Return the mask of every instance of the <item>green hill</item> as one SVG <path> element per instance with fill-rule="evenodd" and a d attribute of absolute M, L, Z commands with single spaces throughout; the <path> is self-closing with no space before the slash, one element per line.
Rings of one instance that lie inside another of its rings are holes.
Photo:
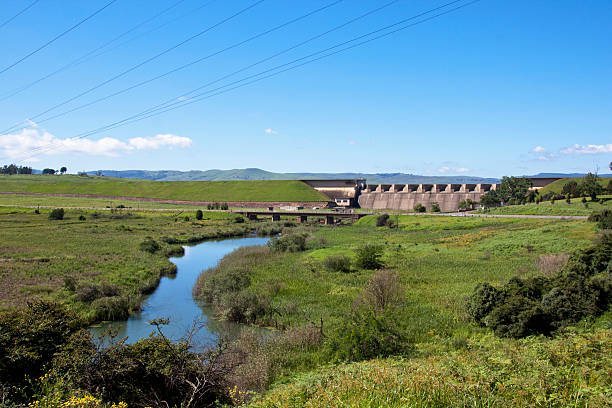
<path fill-rule="evenodd" d="M 583 177 L 570 177 L 568 178 L 560 179 L 546 186 L 539 190 L 540 196 L 550 192 L 557 193 L 561 193 L 564 186 L 569 182 L 573 180 L 579 183 L 583 180 Z M 605 189 L 608 185 L 612 178 L 608 177 L 600 177 L 599 182 Z"/>
<path fill-rule="evenodd" d="M 0 192 L 7 192 L 73 194 L 99 195 L 192 201 L 245 201 L 249 202 L 274 201 L 303 202 L 328 201 L 327 197 L 300 181 L 169 181 L 165 182 L 157 181 L 113 178 L 109 177 L 87 177 L 67 175 L 60 176 L 38 175 L 14 175 L 12 176 L 0 176 Z"/>

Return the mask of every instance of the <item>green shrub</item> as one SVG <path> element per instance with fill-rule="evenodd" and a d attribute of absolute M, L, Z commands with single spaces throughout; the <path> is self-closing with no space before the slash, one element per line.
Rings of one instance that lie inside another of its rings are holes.
<path fill-rule="evenodd" d="M 280 252 L 300 252 L 306 250 L 306 243 L 307 235 L 302 233 L 295 233 L 293 234 L 285 235 L 278 237 L 276 237 L 269 241 L 268 245 L 275 251 Z"/>
<path fill-rule="evenodd" d="M 243 223 L 245 222 L 245 218 L 239 215 L 235 217 L 233 221 L 235 222 L 233 223 Z"/>
<path fill-rule="evenodd" d="M 379 215 L 376 220 L 376 226 L 378 227 L 382 227 L 387 225 L 387 222 L 389 218 L 389 214 L 381 214 L 383 215 Z"/>
<path fill-rule="evenodd" d="M 86 219 L 87 218 L 83 215 L 81 215 L 77 218 L 81 221 L 85 221 Z"/>
<path fill-rule="evenodd" d="M 331 271 L 336 272 L 342 272 L 347 273 L 351 271 L 351 260 L 348 256 L 340 255 L 330 255 L 324 259 L 323 263 L 326 268 Z"/>
<path fill-rule="evenodd" d="M 603 229 L 612 229 L 612 210 L 605 209 L 600 212 L 594 212 L 588 217 L 588 221 L 597 222 L 598 228 Z"/>
<path fill-rule="evenodd" d="M 222 205 L 221 203 L 220 209 L 223 210 L 228 210 L 229 208 L 228 204 L 227 203 L 223 203 Z"/>
<path fill-rule="evenodd" d="M 196 212 L 196 216 L 195 214 L 196 220 L 202 220 L 203 218 L 203 214 L 202 210 L 199 210 L 199 208 Z"/>
<path fill-rule="evenodd" d="M 367 244 L 361 247 L 356 250 L 356 256 L 355 263 L 357 267 L 364 269 L 379 269 L 383 267 L 385 263 L 381 260 L 383 253 L 383 247 L 377 245 L 371 244 Z"/>
<path fill-rule="evenodd" d="M 426 211 L 426 207 L 419 203 L 414 206 L 414 211 L 418 213 L 422 213 Z"/>
<path fill-rule="evenodd" d="M 0 382 L 3 394 L 7 392 L 16 400 L 21 401 L 32 392 L 31 385 L 27 378 L 38 379 L 51 365 L 54 356 L 64 348 L 75 335 L 84 332 L 76 315 L 55 304 L 41 301 L 29 304 L 24 309 L 7 312 L 0 314 Z"/>
<path fill-rule="evenodd" d="M 441 210 L 439 205 L 440 204 L 436 202 L 432 202 L 431 205 L 431 212 L 440 212 Z"/>
<path fill-rule="evenodd" d="M 153 253 L 157 252 L 161 247 L 159 243 L 157 243 L 153 238 L 149 237 L 146 237 L 144 241 L 140 243 L 139 248 L 142 251 Z"/>
<path fill-rule="evenodd" d="M 386 357 L 394 355 L 405 355 L 411 353 L 414 349 L 404 329 L 403 320 L 399 314 L 389 308 L 381 314 L 376 314 L 372 309 L 361 307 L 352 312 L 339 331 L 328 340 L 327 346 L 333 357 L 340 360 L 349 361 L 358 361 Z"/>
<path fill-rule="evenodd" d="M 571 256 L 561 271 L 549 276 L 524 279 L 516 277 L 511 279 L 499 289 L 485 283 L 478 286 L 468 300 L 467 305 L 468 314 L 478 324 L 492 328 L 497 336 L 519 338 L 534 334 L 547 334 L 576 323 L 587 316 L 597 316 L 607 311 L 612 300 L 612 275 L 609 271 L 612 257 L 612 234 L 604 234 L 597 245 L 577 252 Z"/>
<path fill-rule="evenodd" d="M 63 208 L 59 208 L 57 209 L 53 209 L 49 214 L 49 219 L 52 220 L 63 220 L 65 213 L 64 209 Z"/>

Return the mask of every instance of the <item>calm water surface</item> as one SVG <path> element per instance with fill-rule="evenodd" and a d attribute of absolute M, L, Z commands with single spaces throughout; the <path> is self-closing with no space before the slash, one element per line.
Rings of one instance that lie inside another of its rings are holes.
<path fill-rule="evenodd" d="M 234 334 L 240 329 L 240 325 L 213 320 L 212 311 L 202 303 L 195 300 L 192 295 L 192 289 L 202 270 L 215 266 L 223 256 L 242 246 L 255 245 L 262 245 L 268 242 L 268 238 L 252 237 L 215 241 L 208 241 L 191 247 L 185 246 L 185 256 L 169 259 L 177 265 L 178 271 L 175 277 L 163 277 L 157 289 L 146 299 L 141 312 L 133 315 L 126 321 L 119 321 L 101 324 L 91 328 L 92 334 L 97 338 L 103 338 L 112 329 L 118 331 L 118 338 L 127 337 L 127 342 L 132 343 L 144 337 L 148 337 L 155 329 L 149 323 L 152 319 L 166 318 L 170 319 L 170 324 L 163 327 L 164 334 L 172 340 L 177 340 L 185 336 L 193 326 L 194 322 L 199 321 L 200 328 L 194 338 L 199 345 L 213 344 L 221 334 Z"/>

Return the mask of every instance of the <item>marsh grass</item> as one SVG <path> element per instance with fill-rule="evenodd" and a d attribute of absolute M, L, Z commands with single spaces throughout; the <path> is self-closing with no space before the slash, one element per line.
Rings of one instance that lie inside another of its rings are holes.
<path fill-rule="evenodd" d="M 182 250 L 179 244 L 201 241 L 207 239 L 242 235 L 251 230 L 248 223 L 236 225 L 229 214 L 207 213 L 208 219 L 196 222 L 175 221 L 176 215 L 144 212 L 122 211 L 113 213 L 78 210 L 65 210 L 64 220 L 48 220 L 49 210 L 40 209 L 40 215 L 24 209 L 0 209 L 0 266 L 0 308 L 19 307 L 36 298 L 56 301 L 66 305 L 87 322 L 103 319 L 121 318 L 139 308 L 143 295 L 150 293 L 156 288 L 161 277 L 176 273 L 176 267 L 166 257 L 179 255 Z M 151 253 L 140 250 L 139 246 L 147 237 L 156 242 L 160 249 Z M 113 293 L 103 293 L 103 287 L 114 287 Z M 85 297 L 84 288 L 98 288 Z M 87 222 L 79 221 L 79 216 L 86 216 Z M 67 277 L 70 284 L 64 285 Z"/>

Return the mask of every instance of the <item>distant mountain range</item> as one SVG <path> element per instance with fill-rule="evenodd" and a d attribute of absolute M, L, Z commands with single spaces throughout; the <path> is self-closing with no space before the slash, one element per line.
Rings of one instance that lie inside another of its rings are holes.
<path fill-rule="evenodd" d="M 160 181 L 219 181 L 242 180 L 289 180 L 312 179 L 357 179 L 364 178 L 370 184 L 441 184 L 448 183 L 457 184 L 498 183 L 500 179 L 468 176 L 429 176 L 399 173 L 275 173 L 256 168 L 221 170 L 216 169 L 203 171 L 199 170 L 185 171 L 163 170 L 158 171 L 138 170 L 107 170 L 91 171 L 87 173 L 93 175 L 100 173 L 105 176 L 123 178 L 140 179 Z M 541 173 L 531 177 L 581 177 L 585 174 Z M 606 174 L 601 177 L 612 177 L 612 174 Z"/>

